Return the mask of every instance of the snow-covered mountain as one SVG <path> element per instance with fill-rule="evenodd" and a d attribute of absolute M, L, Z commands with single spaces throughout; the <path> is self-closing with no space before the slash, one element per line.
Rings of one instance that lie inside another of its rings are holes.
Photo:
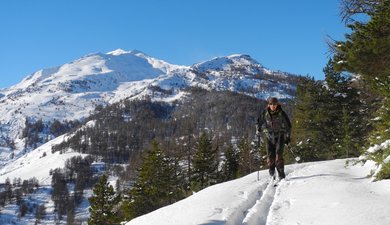
<path fill-rule="evenodd" d="M 287 73 L 269 70 L 265 68 L 248 55 L 234 55 L 217 58 L 190 66 L 173 65 L 161 60 L 149 56 L 139 51 L 126 51 L 120 49 L 104 54 L 100 53 L 90 54 L 61 66 L 40 70 L 30 75 L 14 86 L 0 90 L 0 147 L 0 159 L 3 163 L 26 148 L 21 133 L 27 118 L 32 121 L 41 119 L 45 122 L 56 120 L 81 120 L 89 115 L 97 105 L 103 105 L 116 102 L 126 98 L 144 98 L 148 97 L 160 101 L 169 101 L 178 100 L 187 95 L 186 89 L 190 87 L 198 87 L 207 89 L 235 91 L 262 99 L 274 96 L 284 99 L 294 98 L 295 85 L 289 78 L 295 77 Z"/>
<path fill-rule="evenodd" d="M 2 96 L 0 99 L 0 121 L 2 128 L 7 130 L 13 139 L 17 139 L 24 122 L 24 117 L 41 118 L 45 121 L 49 121 L 54 119 L 67 120 L 81 119 L 89 115 L 92 110 L 98 105 L 117 100 L 116 95 L 119 92 L 127 92 L 122 97 L 138 95 L 156 78 L 163 75 L 167 76 L 177 71 L 182 71 L 185 67 L 171 65 L 163 61 L 155 59 L 137 51 L 126 52 L 122 50 L 118 50 L 105 54 L 91 54 L 74 61 L 58 67 L 40 70 L 27 77 L 18 84 L 7 89 L 1 91 Z M 127 86 L 130 82 L 134 85 Z"/>

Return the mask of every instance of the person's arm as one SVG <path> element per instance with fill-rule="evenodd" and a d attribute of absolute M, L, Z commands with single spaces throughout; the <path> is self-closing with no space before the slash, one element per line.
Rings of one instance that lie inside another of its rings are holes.
<path fill-rule="evenodd" d="M 285 112 L 286 111 L 282 111 L 284 117 L 286 122 L 286 124 L 288 128 L 289 132 L 290 132 L 292 127 L 291 122 L 288 116 Z"/>
<path fill-rule="evenodd" d="M 260 135 L 261 131 L 262 131 L 262 127 L 264 123 L 264 112 L 262 112 L 257 119 L 256 126 L 256 134 L 259 135 Z"/>
<path fill-rule="evenodd" d="M 290 143 L 291 137 L 291 129 L 292 127 L 291 122 L 288 116 L 285 112 L 286 111 L 282 111 L 283 117 L 284 115 L 285 122 L 287 126 L 287 129 L 285 133 L 285 143 L 288 144 Z"/>

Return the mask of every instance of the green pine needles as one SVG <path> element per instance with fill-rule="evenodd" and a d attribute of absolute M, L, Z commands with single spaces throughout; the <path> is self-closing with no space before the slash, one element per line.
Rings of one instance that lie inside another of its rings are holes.
<path fill-rule="evenodd" d="M 88 225 L 115 225 L 120 223 L 121 219 L 118 215 L 118 205 L 120 201 L 120 196 L 116 194 L 113 187 L 108 183 L 106 175 L 103 175 L 93 189 L 93 197 L 89 198 L 90 206 L 90 217 L 88 221 Z"/>

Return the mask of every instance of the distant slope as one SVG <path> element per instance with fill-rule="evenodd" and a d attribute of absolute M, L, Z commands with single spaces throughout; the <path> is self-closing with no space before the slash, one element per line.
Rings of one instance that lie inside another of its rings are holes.
<path fill-rule="evenodd" d="M 4 183 L 7 178 L 13 179 L 16 178 L 20 178 L 23 180 L 27 180 L 34 177 L 37 178 L 40 185 L 51 185 L 51 179 L 50 170 L 58 168 L 64 168 L 66 160 L 71 158 L 75 156 L 86 156 L 86 155 L 71 151 L 61 154 L 58 152 L 52 153 L 52 146 L 61 142 L 66 139 L 66 135 L 63 135 L 46 143 L 43 145 L 19 158 L 16 160 L 9 163 L 0 169 L 0 183 Z"/>

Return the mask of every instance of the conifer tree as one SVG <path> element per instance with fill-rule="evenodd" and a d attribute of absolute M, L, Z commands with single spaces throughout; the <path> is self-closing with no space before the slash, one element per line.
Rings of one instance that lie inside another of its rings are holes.
<path fill-rule="evenodd" d="M 332 133 L 331 146 L 332 144 L 331 151 L 332 158 L 358 156 L 360 147 L 363 143 L 368 132 L 367 123 L 364 119 L 366 115 L 363 109 L 364 105 L 360 99 L 359 90 L 353 85 L 351 76 L 347 76 L 338 71 L 334 70 L 334 62 L 330 60 L 324 69 L 325 77 L 325 84 L 327 88 L 327 95 L 329 99 L 327 104 L 328 108 L 327 113 L 330 123 L 328 127 L 331 129 L 328 131 Z"/>
<path fill-rule="evenodd" d="M 364 115 L 361 111 L 362 104 L 359 98 L 358 90 L 352 86 L 351 79 L 334 70 L 332 61 L 330 60 L 324 69 L 325 77 L 325 82 L 307 79 L 298 86 L 296 107 L 294 113 L 293 128 L 293 136 L 296 141 L 301 157 L 304 161 L 332 159 L 343 157 L 357 156 L 359 153 L 359 147 L 363 142 L 367 132 L 364 121 Z"/>
<path fill-rule="evenodd" d="M 239 172 L 239 155 L 237 151 L 236 152 L 232 146 L 229 146 L 225 152 L 225 157 L 223 165 L 223 178 L 225 181 L 234 179 L 238 177 L 239 175 L 238 170 Z"/>
<path fill-rule="evenodd" d="M 172 203 L 183 198 L 183 192 L 178 180 L 180 176 L 178 173 L 178 164 L 174 162 L 168 157 L 165 154 L 159 147 L 157 141 L 153 140 L 151 149 L 147 151 L 146 156 L 139 170 L 139 174 L 133 186 L 129 192 L 130 200 L 125 205 L 123 210 L 126 217 L 129 219 L 145 214 L 159 208 Z"/>
<path fill-rule="evenodd" d="M 254 158 L 251 151 L 251 146 L 248 140 L 249 139 L 242 137 L 244 138 L 241 138 L 238 144 L 239 152 L 239 172 L 240 176 L 243 176 L 248 174 L 254 171 L 255 169 L 254 162 Z"/>
<path fill-rule="evenodd" d="M 327 144 L 325 145 L 323 141 L 327 135 L 322 126 L 324 118 L 322 109 L 323 107 L 323 99 L 321 99 L 322 93 L 324 92 L 323 87 L 320 83 L 309 77 L 305 77 L 301 81 L 297 88 L 296 103 L 293 115 L 292 125 L 293 127 L 292 136 L 297 145 L 297 149 L 303 161 L 308 161 L 325 159 L 324 154 Z"/>
<path fill-rule="evenodd" d="M 338 41 L 333 44 L 335 52 L 334 58 L 337 63 L 336 68 L 341 71 L 346 71 L 360 76 L 363 81 L 371 85 L 371 90 L 375 91 L 382 99 L 378 111 L 372 116 L 377 118 L 375 125 L 375 129 L 370 142 L 375 143 L 386 140 L 390 138 L 390 132 L 386 131 L 390 124 L 390 61 L 389 53 L 390 51 L 389 37 L 390 33 L 390 1 L 384 1 L 368 14 L 372 18 L 366 23 L 356 22 L 348 25 L 353 30 L 351 34 L 346 35 L 346 41 Z"/>
<path fill-rule="evenodd" d="M 109 225 L 120 224 L 120 219 L 116 211 L 120 200 L 120 196 L 116 194 L 113 187 L 108 183 L 106 175 L 103 175 L 93 189 L 93 196 L 89 198 L 90 206 L 90 217 L 88 220 L 88 225 Z"/>
<path fill-rule="evenodd" d="M 334 43 L 335 54 L 334 57 L 337 69 L 350 72 L 354 74 L 359 74 L 363 80 L 371 84 L 373 88 L 379 92 L 384 96 L 390 97 L 390 80 L 389 76 L 390 70 L 389 66 L 390 60 L 387 53 L 390 52 L 389 36 L 390 32 L 390 1 L 385 1 L 374 9 L 369 15 L 372 18 L 366 23 L 356 22 L 349 25 L 353 33 L 345 35 L 347 41 L 338 41 Z"/>
<path fill-rule="evenodd" d="M 213 149 L 212 142 L 209 138 L 206 132 L 203 132 L 199 138 L 197 144 L 196 150 L 193 161 L 193 171 L 192 186 L 194 190 L 200 190 L 211 185 L 216 183 L 217 175 L 218 164 L 217 159 L 217 153 L 216 149 Z"/>
<path fill-rule="evenodd" d="M 377 0 L 366 13 L 370 17 L 368 22 L 363 23 L 357 21 L 348 25 L 351 29 L 353 33 L 345 35 L 346 41 L 336 41 L 333 45 L 333 49 L 335 50 L 334 59 L 336 63 L 336 69 L 359 75 L 360 79 L 371 86 L 371 90 L 375 92 L 380 97 L 381 101 L 377 111 L 373 114 L 371 118 L 375 118 L 374 129 L 370 136 L 370 144 L 379 144 L 390 139 L 390 133 L 389 131 L 390 123 L 390 59 L 389 55 L 390 49 L 390 44 L 389 40 L 390 32 L 390 1 Z M 367 153 L 371 158 L 382 164 L 382 170 L 377 177 L 386 178 L 390 178 L 390 163 L 382 161 L 390 155 L 390 149 L 386 148 L 373 154 Z"/>
<path fill-rule="evenodd" d="M 52 200 L 54 201 L 55 209 L 57 213 L 59 219 L 61 219 L 64 214 L 66 213 L 66 205 L 68 200 L 68 196 L 69 192 L 67 186 L 66 180 L 64 174 L 60 169 L 56 169 L 53 174 L 52 179 L 52 190 L 53 188 L 52 195 Z"/>

